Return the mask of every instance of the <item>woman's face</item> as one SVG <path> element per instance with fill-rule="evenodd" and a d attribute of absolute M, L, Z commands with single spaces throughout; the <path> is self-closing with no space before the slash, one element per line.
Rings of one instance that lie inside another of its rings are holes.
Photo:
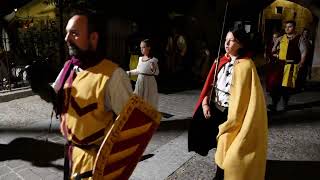
<path fill-rule="evenodd" d="M 148 56 L 149 55 L 150 47 L 147 47 L 145 42 L 141 42 L 140 45 L 141 53 L 144 55 Z"/>
<path fill-rule="evenodd" d="M 238 51 L 241 47 L 240 43 L 238 41 L 234 36 L 232 32 L 228 32 L 226 37 L 225 44 L 225 49 L 226 53 L 231 55 L 236 56 L 238 55 Z"/>

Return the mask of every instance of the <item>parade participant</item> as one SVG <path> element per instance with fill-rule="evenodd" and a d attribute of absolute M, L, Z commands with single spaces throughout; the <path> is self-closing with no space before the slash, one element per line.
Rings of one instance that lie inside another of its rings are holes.
<path fill-rule="evenodd" d="M 306 45 L 307 50 L 306 55 L 304 66 L 302 66 L 299 70 L 297 80 L 297 88 L 303 90 L 304 90 L 306 81 L 308 76 L 311 78 L 312 60 L 313 56 L 313 47 L 312 40 L 310 40 L 310 33 L 309 29 L 304 28 L 304 29 L 301 35 L 301 40 L 303 40 L 305 45 Z"/>
<path fill-rule="evenodd" d="M 221 57 L 217 66 L 217 61 L 213 64 L 199 99 L 196 105 L 194 114 L 191 123 L 188 136 L 189 140 L 188 145 L 190 151 L 194 151 L 202 155 L 206 155 L 210 149 L 216 147 L 215 160 L 217 166 L 217 170 L 215 179 L 236 180 L 263 180 L 265 175 L 267 146 L 267 116 L 264 95 L 256 69 L 254 64 L 250 58 L 246 56 L 247 36 L 243 31 L 236 29 L 228 32 L 225 41 L 225 46 L 226 54 Z M 217 67 L 217 74 L 214 73 Z"/>
<path fill-rule="evenodd" d="M 104 53 L 105 51 L 105 42 L 104 32 L 100 24 L 104 24 L 96 14 L 88 12 L 76 12 L 69 20 L 66 27 L 66 34 L 65 38 L 71 59 L 66 62 L 52 87 L 57 94 L 57 100 L 54 99 L 56 112 L 60 117 L 61 122 L 60 125 L 61 131 L 67 141 L 65 156 L 65 179 L 83 178 L 93 169 L 93 165 L 99 148 L 106 134 L 112 125 L 116 117 L 128 100 L 132 92 L 130 81 L 124 70 L 110 60 L 105 59 Z M 33 82 L 33 87 L 37 86 L 37 82 Z M 38 91 L 40 94 L 44 91 Z"/>
<path fill-rule="evenodd" d="M 159 100 L 158 94 L 157 83 L 155 77 L 155 76 L 159 74 L 158 61 L 158 59 L 154 57 L 153 56 L 151 52 L 151 44 L 149 39 L 144 39 L 146 40 L 141 41 L 140 46 L 142 55 L 144 56 L 139 57 L 138 65 L 137 68 L 126 72 L 129 76 L 134 75 L 138 75 L 137 81 L 135 86 L 134 93 L 143 98 L 146 102 L 150 103 L 153 107 L 157 109 L 158 105 L 158 98 Z"/>
<path fill-rule="evenodd" d="M 177 73 L 181 73 L 186 67 L 183 66 L 187 64 L 187 44 L 187 42 L 186 37 L 180 32 L 180 28 L 174 27 L 172 30 L 172 34 L 168 37 L 168 41 L 166 46 L 167 60 L 167 65 L 169 72 L 174 74 Z"/>
<path fill-rule="evenodd" d="M 132 30 L 132 33 L 128 36 L 127 41 L 127 58 L 129 61 L 129 70 L 132 70 L 137 68 L 140 52 L 140 41 L 142 40 L 142 36 L 139 30 L 138 31 L 138 27 L 137 23 L 133 22 L 131 26 Z M 131 75 L 130 78 L 132 86 L 133 90 L 134 89 L 136 81 L 137 81 L 137 75 Z"/>
<path fill-rule="evenodd" d="M 282 81 L 281 85 L 275 87 L 271 90 L 270 94 L 272 99 L 272 103 L 267 107 L 272 111 L 277 111 L 277 106 L 279 102 L 281 97 L 283 97 L 284 107 L 286 111 L 289 100 L 291 94 L 296 88 L 296 82 L 298 74 L 299 69 L 303 67 L 306 59 L 307 48 L 304 41 L 300 37 L 295 31 L 296 23 L 293 21 L 286 21 L 285 32 L 286 34 L 278 38 L 277 42 L 272 49 L 272 52 L 279 61 L 278 65 L 279 64 L 284 67 L 279 69 L 284 73 L 279 73 L 278 78 Z"/>
<path fill-rule="evenodd" d="M 281 78 L 281 80 L 277 77 L 282 76 L 283 76 L 283 69 L 284 63 L 280 62 L 274 55 L 272 52 L 272 49 L 275 44 L 277 41 L 280 35 L 278 32 L 274 32 L 276 33 L 273 33 L 272 38 L 268 44 L 266 46 L 265 53 L 266 63 L 267 61 L 266 70 L 266 91 L 270 93 L 271 93 L 274 88 L 277 87 L 281 86 L 282 80 Z"/>

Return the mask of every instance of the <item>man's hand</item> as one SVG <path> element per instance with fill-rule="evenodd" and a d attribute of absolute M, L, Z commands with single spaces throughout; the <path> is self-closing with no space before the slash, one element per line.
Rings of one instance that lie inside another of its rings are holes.
<path fill-rule="evenodd" d="M 304 62 L 302 62 L 300 61 L 298 65 L 298 68 L 302 68 L 304 66 Z"/>
<path fill-rule="evenodd" d="M 49 83 L 53 74 L 53 72 L 51 68 L 47 62 L 45 61 L 37 61 L 32 64 L 27 66 L 26 68 L 27 76 L 27 80 L 29 81 L 32 91 L 37 94 L 44 100 L 48 102 L 52 102 L 54 101 L 56 96 L 55 92 Z"/>
<path fill-rule="evenodd" d="M 154 73 L 156 69 L 155 70 L 155 66 L 154 62 L 151 62 L 150 67 L 152 73 Z"/>
<path fill-rule="evenodd" d="M 60 131 L 63 136 L 66 136 L 65 132 L 68 132 L 66 131 L 65 131 L 66 125 L 66 121 L 64 116 L 62 119 L 61 117 L 60 127 Z"/>

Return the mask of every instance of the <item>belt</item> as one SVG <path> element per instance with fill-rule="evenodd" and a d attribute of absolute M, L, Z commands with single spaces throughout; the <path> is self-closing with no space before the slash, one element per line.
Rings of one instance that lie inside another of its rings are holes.
<path fill-rule="evenodd" d="M 219 110 L 219 111 L 224 112 L 229 109 L 227 108 L 229 107 L 222 106 L 216 103 L 215 101 L 211 100 L 210 103 L 211 106 L 209 107 L 211 107 L 215 106 L 213 107 Z"/>
<path fill-rule="evenodd" d="M 286 62 L 285 60 L 286 64 L 297 64 L 295 60 L 286 60 Z"/>
<path fill-rule="evenodd" d="M 76 180 L 80 180 L 86 178 L 92 177 L 93 176 L 92 172 L 94 171 L 91 170 L 80 174 L 76 173 L 73 175 L 73 178 Z"/>
<path fill-rule="evenodd" d="M 147 76 L 156 76 L 153 74 L 141 73 L 139 73 L 139 74 Z"/>
<path fill-rule="evenodd" d="M 228 107 L 221 106 L 216 103 L 215 102 L 215 107 L 222 112 L 226 112 L 224 111 L 228 109 Z"/>
<path fill-rule="evenodd" d="M 73 143 L 70 143 L 70 145 L 75 146 L 81 149 L 86 150 L 90 150 L 94 149 L 99 150 L 100 146 L 100 145 L 95 144 L 87 145 L 81 145 Z"/>

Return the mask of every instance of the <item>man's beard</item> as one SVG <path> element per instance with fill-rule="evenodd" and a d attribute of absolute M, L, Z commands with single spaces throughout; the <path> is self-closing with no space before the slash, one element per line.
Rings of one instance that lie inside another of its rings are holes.
<path fill-rule="evenodd" d="M 84 58 L 86 53 L 89 50 L 81 50 L 78 46 L 73 43 L 69 43 L 71 44 L 68 47 L 69 55 L 72 57 L 73 56 L 79 59 L 80 60 Z"/>
<path fill-rule="evenodd" d="M 294 31 L 290 30 L 292 31 L 286 31 L 286 34 L 289 35 L 293 35 L 294 33 Z"/>
<path fill-rule="evenodd" d="M 73 43 L 69 43 L 71 44 L 68 47 L 69 55 L 76 58 L 81 62 L 81 66 L 86 67 L 88 67 L 97 63 L 100 59 L 98 57 L 96 52 L 92 50 L 91 46 L 88 47 L 88 50 L 82 50 L 74 44 Z"/>

